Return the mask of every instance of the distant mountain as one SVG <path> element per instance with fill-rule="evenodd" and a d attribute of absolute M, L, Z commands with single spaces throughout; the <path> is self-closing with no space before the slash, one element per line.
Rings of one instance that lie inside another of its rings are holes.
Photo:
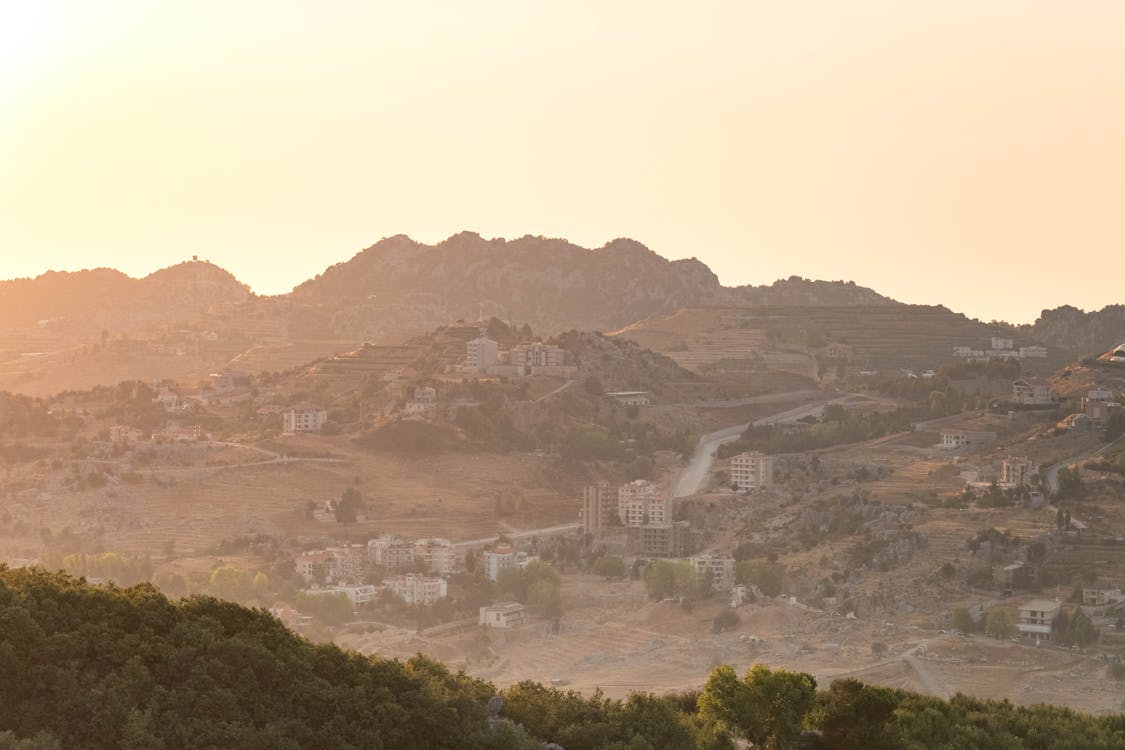
<path fill-rule="evenodd" d="M 493 316 L 531 325 L 536 331 L 548 334 L 570 329 L 613 330 L 650 316 L 701 305 L 794 304 L 805 305 L 889 304 L 894 302 L 868 289 L 844 282 L 812 282 L 794 277 L 767 287 L 725 288 L 706 265 L 695 259 L 669 261 L 634 240 L 618 239 L 592 251 L 562 240 L 529 236 L 509 241 L 502 239 L 487 240 L 474 233 L 462 232 L 432 247 L 399 235 L 381 241 L 293 290 L 292 301 L 327 312 L 332 335 L 379 339 L 395 332 L 426 330 L 450 320 Z"/>
<path fill-rule="evenodd" d="M 1108 306 L 1098 311 L 1085 312 L 1069 305 L 1049 310 L 1044 310 L 1034 324 L 1026 328 L 1030 336 L 1041 341 L 1046 345 L 1060 348 L 1073 355 L 1083 356 L 1098 355 L 1125 341 L 1125 305 L 1118 304 Z"/>
<path fill-rule="evenodd" d="M 54 321 L 70 328 L 89 329 L 100 326 L 109 328 L 116 332 L 140 329 L 147 325 L 195 318 L 204 313 L 233 308 L 253 297 L 248 288 L 223 269 L 206 262 L 191 261 L 160 270 L 142 279 L 135 279 L 115 270 L 104 268 L 74 272 L 48 272 L 33 279 L 19 279 L 0 282 L 0 329 L 33 325 L 40 321 Z"/>

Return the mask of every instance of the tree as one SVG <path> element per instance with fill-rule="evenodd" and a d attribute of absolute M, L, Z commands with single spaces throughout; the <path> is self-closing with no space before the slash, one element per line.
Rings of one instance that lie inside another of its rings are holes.
<path fill-rule="evenodd" d="M 711 629 L 712 633 L 720 633 L 737 627 L 740 621 L 739 615 L 735 610 L 728 607 L 719 612 L 713 620 Z"/>
<path fill-rule="evenodd" d="M 643 576 L 647 593 L 651 599 L 660 600 L 686 593 L 692 588 L 695 582 L 695 572 L 690 563 L 683 561 L 677 562 L 658 560 L 650 563 L 645 569 Z"/>
<path fill-rule="evenodd" d="M 990 636 L 998 639 L 1013 637 L 1016 632 L 1015 621 L 1011 611 L 1006 608 L 998 607 L 990 609 L 985 618 L 985 633 Z"/>
<path fill-rule="evenodd" d="M 748 672 L 745 678 L 740 681 L 731 667 L 723 665 L 713 671 L 699 698 L 700 713 L 705 717 L 723 723 L 759 747 L 775 750 L 788 750 L 795 747 L 802 730 L 804 719 L 814 704 L 817 684 L 811 675 L 780 669 L 774 670 L 757 663 Z"/>
<path fill-rule="evenodd" d="M 974 620 L 969 612 L 966 608 L 960 607 L 953 610 L 952 615 L 952 627 L 962 633 L 969 633 L 975 630 L 976 625 Z"/>
<path fill-rule="evenodd" d="M 735 579 L 739 584 L 756 586 L 764 595 L 771 598 L 780 594 L 782 589 L 783 568 L 779 565 L 763 559 L 739 561 L 735 567 Z"/>
<path fill-rule="evenodd" d="M 625 564 L 623 559 L 617 556 L 609 555 L 602 555 L 594 561 L 593 568 L 594 573 L 605 578 L 620 578 L 624 577 L 626 570 Z"/>
<path fill-rule="evenodd" d="M 250 583 L 250 579 L 247 573 L 234 565 L 226 564 L 214 569 L 209 578 L 210 587 L 222 598 L 232 600 L 238 600 L 245 597 Z"/>
<path fill-rule="evenodd" d="M 837 679 L 831 685 L 825 698 L 813 715 L 811 723 L 822 731 L 826 746 L 838 750 L 892 750 L 901 746 L 897 733 L 890 728 L 898 702 L 890 689 L 865 685 L 854 679 Z"/>

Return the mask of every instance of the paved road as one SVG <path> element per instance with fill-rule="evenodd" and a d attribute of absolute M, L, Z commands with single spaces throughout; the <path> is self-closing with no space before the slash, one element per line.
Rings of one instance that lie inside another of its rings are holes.
<path fill-rule="evenodd" d="M 842 404 L 865 397 L 850 394 L 829 400 L 823 400 L 793 408 L 752 422 L 736 425 L 703 435 L 692 457 L 681 472 L 674 489 L 673 496 L 679 498 L 691 496 L 699 492 L 702 488 L 715 459 L 720 446 L 734 441 L 752 425 L 758 426 L 796 420 L 814 414 L 830 404 Z"/>
<path fill-rule="evenodd" d="M 800 390 L 766 394 L 762 395 L 737 399 L 700 401 L 695 402 L 689 405 L 698 408 L 728 408 L 748 405 L 774 403 L 803 399 L 814 399 L 823 397 L 823 392 L 815 389 Z"/>
<path fill-rule="evenodd" d="M 1061 461 L 1048 467 L 1045 473 L 1047 486 L 1051 493 L 1056 493 L 1059 487 L 1058 482 L 1058 473 L 1061 468 L 1068 466 L 1081 460 L 1100 455 L 1123 440 L 1125 440 L 1125 434 L 1115 440 L 1098 448 L 1089 450 L 1076 456 Z"/>
<path fill-rule="evenodd" d="M 536 529 L 507 533 L 503 536 L 513 540 L 541 536 L 547 536 L 567 533 L 576 531 L 580 525 L 576 523 L 572 523 Z M 483 538 L 454 542 L 453 546 L 457 548 L 463 548 L 483 546 L 494 543 L 499 539 L 498 535 Z"/>

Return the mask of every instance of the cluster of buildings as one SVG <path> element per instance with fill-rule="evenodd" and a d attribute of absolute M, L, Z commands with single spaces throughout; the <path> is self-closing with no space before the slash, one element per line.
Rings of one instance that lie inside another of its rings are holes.
<path fill-rule="evenodd" d="M 487 550 L 482 553 L 483 566 L 485 577 L 489 580 L 494 582 L 499 581 L 502 571 L 514 568 L 524 568 L 531 562 L 539 558 L 517 549 L 507 543 L 498 543 L 491 550 Z"/>
<path fill-rule="evenodd" d="M 1054 404 L 1055 396 L 1050 382 L 1043 377 L 1020 377 L 1012 383 L 1012 401 L 1022 406 L 1048 406 Z"/>
<path fill-rule="evenodd" d="M 587 486 L 584 490 L 580 511 L 581 530 L 585 533 L 604 537 L 611 533 L 623 535 L 620 547 L 625 551 L 647 556 L 665 557 L 682 555 L 690 545 L 690 526 L 685 522 L 672 521 L 672 499 L 661 492 L 654 483 L 644 480 L 635 480 L 617 488 L 605 482 Z"/>
<path fill-rule="evenodd" d="M 988 491 L 994 483 L 1001 489 L 1008 490 L 1031 486 L 1033 477 L 1037 475 L 1040 468 L 1026 457 L 1009 456 L 1002 459 L 998 472 L 994 475 L 996 481 L 990 481 L 982 477 L 981 472 L 975 469 L 969 469 L 962 471 L 960 475 L 966 482 L 967 487 L 978 492 Z"/>
<path fill-rule="evenodd" d="M 457 563 L 456 551 L 448 539 L 428 538 L 409 541 L 390 535 L 383 535 L 366 543 L 331 547 L 302 553 L 296 560 L 296 570 L 308 584 L 323 582 L 329 585 L 310 587 L 305 593 L 313 595 L 345 593 L 355 605 L 372 601 L 380 590 L 390 591 L 401 598 L 408 606 L 428 605 L 448 596 L 446 576 L 456 571 Z M 393 571 L 407 567 L 413 570 L 385 577 L 381 582 L 381 588 L 364 582 L 371 570 L 376 565 Z"/>
<path fill-rule="evenodd" d="M 1014 340 L 1010 338 L 993 336 L 991 340 L 989 349 L 977 349 L 970 346 L 956 346 L 953 350 L 954 357 L 959 358 L 985 360 L 1000 359 L 1042 359 L 1048 356 L 1047 347 L 1035 345 L 1015 348 Z"/>
<path fill-rule="evenodd" d="M 540 342 L 522 343 L 503 349 L 482 331 L 479 336 L 467 342 L 465 363 L 461 370 L 467 373 L 521 377 L 539 375 L 571 376 L 577 373 L 577 367 L 566 364 L 566 352 L 560 347 Z"/>
<path fill-rule="evenodd" d="M 1122 404 L 1118 399 L 1118 394 L 1110 389 L 1091 389 L 1078 402 L 1079 412 L 1070 414 L 1059 423 L 1058 428 L 1081 433 L 1092 432 L 1104 428 L 1108 419 L 1122 410 Z"/>
<path fill-rule="evenodd" d="M 451 542 L 443 538 L 423 538 L 412 541 L 402 539 L 394 535 L 386 534 L 369 541 L 366 548 L 370 565 L 383 567 L 393 570 L 409 567 L 418 568 L 439 576 L 446 576 L 456 572 L 458 565 L 458 556 Z"/>

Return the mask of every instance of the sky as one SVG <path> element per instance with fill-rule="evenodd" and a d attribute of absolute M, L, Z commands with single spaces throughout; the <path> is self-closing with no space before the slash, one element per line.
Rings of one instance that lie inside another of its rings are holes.
<path fill-rule="evenodd" d="M 465 229 L 490 237 L 553 236 L 596 248 L 617 237 L 632 237 L 668 258 L 698 257 L 727 285 L 768 283 L 789 276 L 851 280 L 903 301 L 946 306 L 984 320 L 1034 321 L 1040 310 L 1068 303 L 1089 310 L 1120 302 L 1125 238 L 1125 5 L 1115 0 L 1066 3 L 1030 0 L 682 2 L 635 0 L 364 2 L 77 0 L 0 0 L 0 279 L 107 265 L 138 276 L 196 255 L 222 265 L 260 293 L 280 293 L 388 235 L 405 234 L 430 244 Z"/>

